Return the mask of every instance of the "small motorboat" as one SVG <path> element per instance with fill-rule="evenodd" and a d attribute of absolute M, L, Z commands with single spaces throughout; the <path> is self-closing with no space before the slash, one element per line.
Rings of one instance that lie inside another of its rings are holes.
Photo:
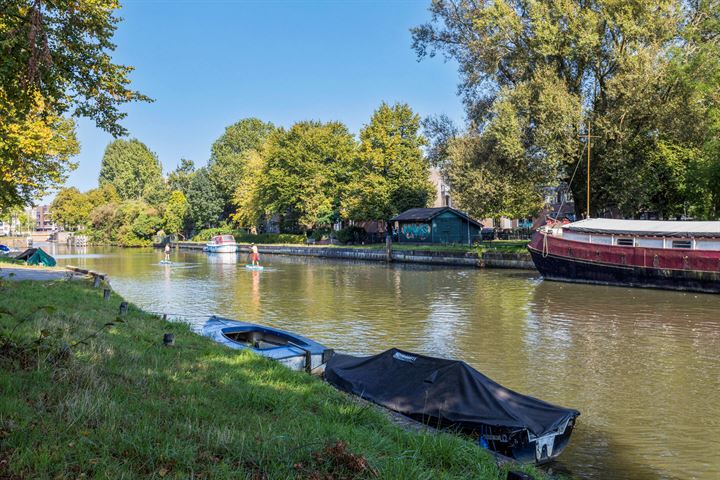
<path fill-rule="evenodd" d="M 337 353 L 330 358 L 324 373 L 325 379 L 338 389 L 348 392 L 433 427 L 447 429 L 471 436 L 484 448 L 523 463 L 545 463 L 557 457 L 567 445 L 580 412 L 551 404 L 510 390 L 489 379 L 464 362 L 423 356 L 393 348 L 375 356 L 357 357 Z"/>
<path fill-rule="evenodd" d="M 262 356 L 275 360 L 293 370 L 304 371 L 318 374 L 333 354 L 333 350 L 305 337 L 274 328 L 212 316 L 203 326 L 202 334 L 211 338 L 217 342 L 235 349 L 245 349 L 250 350 Z"/>
<path fill-rule="evenodd" d="M 207 252 L 214 253 L 237 253 L 238 247 L 234 237 L 231 235 L 218 235 L 212 237 L 210 241 L 205 246 L 203 250 Z"/>

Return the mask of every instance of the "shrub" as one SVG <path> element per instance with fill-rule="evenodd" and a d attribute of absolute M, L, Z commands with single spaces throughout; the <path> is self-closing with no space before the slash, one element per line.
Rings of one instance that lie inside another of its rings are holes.
<path fill-rule="evenodd" d="M 193 237 L 193 241 L 208 241 L 211 237 L 216 235 L 231 234 L 234 236 L 237 242 L 242 243 L 272 244 L 276 243 L 295 244 L 304 244 L 306 239 L 305 235 L 299 234 L 284 234 L 266 233 L 253 235 L 248 233 L 244 230 L 234 230 L 228 227 L 203 229 Z"/>
<path fill-rule="evenodd" d="M 336 232 L 336 236 L 337 240 L 341 243 L 361 243 L 367 240 L 367 233 L 363 227 L 357 226 L 348 226 Z"/>

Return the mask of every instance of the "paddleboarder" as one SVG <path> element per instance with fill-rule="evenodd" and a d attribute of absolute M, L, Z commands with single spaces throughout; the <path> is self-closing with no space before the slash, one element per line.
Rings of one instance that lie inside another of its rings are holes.
<path fill-rule="evenodd" d="M 253 243 L 252 243 L 250 248 L 251 258 L 251 262 L 252 266 L 259 266 L 259 252 L 257 246 Z"/>
<path fill-rule="evenodd" d="M 169 243 L 166 243 L 164 250 L 165 255 L 164 260 L 165 262 L 170 263 L 170 251 L 171 251 Z"/>

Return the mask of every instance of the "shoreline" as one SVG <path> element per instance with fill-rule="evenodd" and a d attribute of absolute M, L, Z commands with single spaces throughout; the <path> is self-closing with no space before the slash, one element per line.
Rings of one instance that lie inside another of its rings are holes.
<path fill-rule="evenodd" d="M 362 404 L 315 377 L 293 371 L 252 353 L 229 349 L 193 332 L 187 324 L 166 321 L 131 304 L 125 314 L 118 315 L 118 306 L 124 299 L 113 291 L 108 299 L 88 281 L 56 282 L 20 281 L 6 284 L 7 312 L 0 317 L 0 339 L 5 346 L 0 353 L 0 381 L 4 414 L 0 420 L 0 476 L 14 478 L 96 477 L 119 478 L 316 478 L 430 478 L 503 480 L 509 470 L 524 471 L 536 478 L 549 478 L 532 466 L 499 465 L 490 453 L 464 438 L 452 434 L 408 431 L 397 426 L 383 413 Z M 163 334 L 174 333 L 175 346 L 163 347 Z"/>
<path fill-rule="evenodd" d="M 478 268 L 493 268 L 535 270 L 535 266 L 529 253 L 517 253 L 493 251 L 477 252 L 448 251 L 424 249 L 409 249 L 409 245 L 392 249 L 392 262 L 407 263 L 429 264 Z M 383 262 L 387 261 L 386 250 L 382 248 L 376 248 L 364 246 L 318 246 L 258 244 L 258 249 L 261 254 L 270 254 L 318 257 Z M 172 243 L 172 246 L 179 249 L 202 250 L 205 242 L 195 242 L 185 241 Z M 239 245 L 238 253 L 249 251 L 249 245 Z"/>

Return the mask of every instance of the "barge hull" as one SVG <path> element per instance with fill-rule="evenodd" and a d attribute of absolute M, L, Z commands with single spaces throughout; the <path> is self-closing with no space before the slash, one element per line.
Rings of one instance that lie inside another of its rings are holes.
<path fill-rule="evenodd" d="M 539 272 L 547 279 L 567 282 L 600 284 L 631 287 L 651 288 L 710 293 L 720 293 L 720 272 L 668 269 L 611 264 L 587 261 L 565 257 L 549 253 L 545 254 L 533 248 L 529 248 L 534 263 Z"/>

